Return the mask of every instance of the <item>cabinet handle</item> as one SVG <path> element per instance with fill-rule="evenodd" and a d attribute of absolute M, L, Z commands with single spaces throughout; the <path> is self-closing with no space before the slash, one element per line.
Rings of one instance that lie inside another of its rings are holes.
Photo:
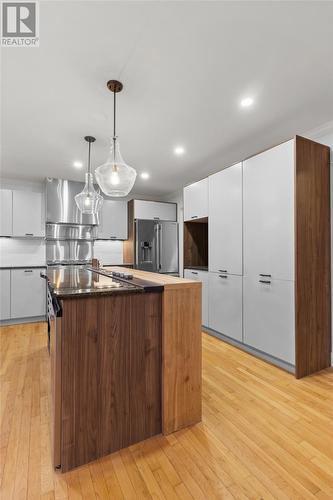
<path fill-rule="evenodd" d="M 34 236 L 34 234 L 32 233 L 25 233 L 26 236 Z"/>
<path fill-rule="evenodd" d="M 259 274 L 259 276 L 263 277 L 267 277 L 271 278 L 271 274 Z"/>
<path fill-rule="evenodd" d="M 191 219 L 199 218 L 198 217 L 196 214 L 195 216 L 191 216 Z"/>
<path fill-rule="evenodd" d="M 223 270 L 219 269 L 218 271 L 222 273 L 227 273 L 227 270 Z"/>
<path fill-rule="evenodd" d="M 271 284 L 271 281 L 267 280 L 259 280 L 259 283 L 267 284 Z"/>
<path fill-rule="evenodd" d="M 219 275 L 220 279 L 221 278 L 227 279 L 229 277 L 226 275 Z"/>
<path fill-rule="evenodd" d="M 117 239 L 117 236 L 110 236 L 110 239 Z"/>
<path fill-rule="evenodd" d="M 193 272 L 192 270 L 192 274 L 198 275 L 198 272 Z"/>
<path fill-rule="evenodd" d="M 160 220 L 160 217 L 153 217 L 154 220 Z"/>
<path fill-rule="evenodd" d="M 27 269 L 23 271 L 26 273 L 31 273 L 34 271 L 30 269 Z"/>

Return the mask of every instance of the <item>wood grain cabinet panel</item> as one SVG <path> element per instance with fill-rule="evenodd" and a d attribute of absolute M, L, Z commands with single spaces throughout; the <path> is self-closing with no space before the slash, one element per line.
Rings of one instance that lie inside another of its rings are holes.
<path fill-rule="evenodd" d="M 161 432 L 161 319 L 162 309 L 160 293 L 139 294 L 69 299 L 63 301 L 62 336 L 62 447 L 61 468 L 65 471 L 125 447 Z"/>

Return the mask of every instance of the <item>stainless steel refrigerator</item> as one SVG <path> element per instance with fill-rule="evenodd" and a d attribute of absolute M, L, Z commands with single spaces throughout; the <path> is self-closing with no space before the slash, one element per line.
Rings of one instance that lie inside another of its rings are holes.
<path fill-rule="evenodd" d="M 179 270 L 178 243 L 178 222 L 150 220 L 141 220 L 137 219 L 135 222 L 135 259 L 134 268 L 154 272 L 173 274 L 178 274 Z"/>

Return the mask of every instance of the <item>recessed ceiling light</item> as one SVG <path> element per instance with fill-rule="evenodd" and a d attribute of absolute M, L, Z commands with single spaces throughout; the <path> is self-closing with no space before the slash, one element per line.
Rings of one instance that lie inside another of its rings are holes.
<path fill-rule="evenodd" d="M 185 152 L 185 148 L 182 146 L 178 146 L 174 148 L 174 154 L 178 156 L 180 156 L 184 154 Z"/>
<path fill-rule="evenodd" d="M 249 97 L 248 97 L 241 99 L 240 105 L 243 107 L 248 107 L 252 105 L 254 101 L 253 98 Z"/>
<path fill-rule="evenodd" d="M 142 179 L 149 179 L 150 176 L 149 173 L 145 172 L 142 172 L 140 175 Z"/>
<path fill-rule="evenodd" d="M 83 167 L 83 163 L 80 161 L 74 161 L 73 164 L 74 167 L 77 168 L 81 168 Z"/>

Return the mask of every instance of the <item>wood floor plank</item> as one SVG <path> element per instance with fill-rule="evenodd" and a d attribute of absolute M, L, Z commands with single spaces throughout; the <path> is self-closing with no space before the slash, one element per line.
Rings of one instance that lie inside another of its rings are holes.
<path fill-rule="evenodd" d="M 45 323 L 1 327 L 0 331 L 1 437 L 0 495 L 4 500 L 35 499 L 63 500 L 74 499 L 91 500 L 100 499 L 124 500 L 139 499 L 183 500 L 192 499 L 226 499 L 331 500 L 333 496 L 333 369 L 328 369 L 300 380 L 283 371 L 208 335 L 203 334 L 203 423 L 167 436 L 157 436 L 64 474 L 53 470 L 51 461 L 49 392 L 50 388 L 50 371 Z"/>

